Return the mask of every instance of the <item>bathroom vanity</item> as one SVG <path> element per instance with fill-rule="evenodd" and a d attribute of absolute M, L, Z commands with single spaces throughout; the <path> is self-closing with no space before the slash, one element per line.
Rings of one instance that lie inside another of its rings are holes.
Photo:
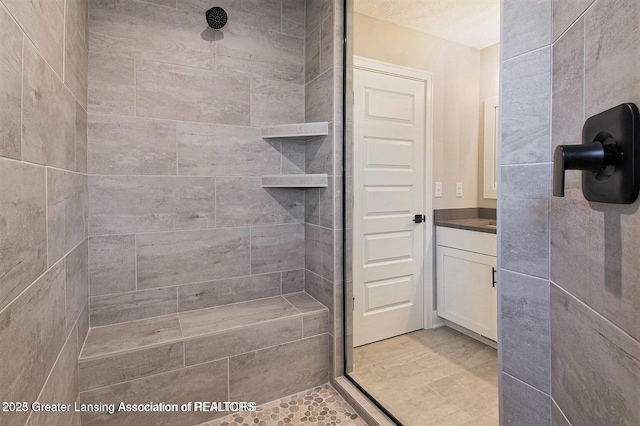
<path fill-rule="evenodd" d="M 448 220 L 436 220 L 436 272 L 437 314 L 444 319 L 497 342 L 497 245 L 495 219 L 483 218 L 464 218 Z"/>

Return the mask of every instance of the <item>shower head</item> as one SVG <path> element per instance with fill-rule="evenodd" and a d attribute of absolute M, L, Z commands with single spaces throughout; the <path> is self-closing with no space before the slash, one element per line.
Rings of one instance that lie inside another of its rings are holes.
<path fill-rule="evenodd" d="M 206 19 L 209 26 L 214 29 L 220 29 L 226 25 L 227 21 L 227 14 L 222 8 L 218 7 L 214 7 L 206 11 Z"/>

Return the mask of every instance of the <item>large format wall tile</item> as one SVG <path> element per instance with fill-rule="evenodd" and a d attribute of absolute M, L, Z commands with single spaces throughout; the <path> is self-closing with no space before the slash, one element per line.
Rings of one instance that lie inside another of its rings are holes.
<path fill-rule="evenodd" d="M 79 382 L 80 390 L 84 391 L 123 382 L 178 369 L 184 367 L 184 345 L 180 342 L 157 346 L 149 347 L 135 351 L 126 352 L 122 354 L 103 358 L 83 360 L 79 361 Z"/>
<path fill-rule="evenodd" d="M 64 6 L 64 0 L 51 0 L 47 1 L 31 0 L 3 0 L 4 4 L 13 16 L 29 38 L 35 45 L 56 73 L 62 78 L 63 70 Z"/>
<path fill-rule="evenodd" d="M 333 280 L 334 270 L 334 251 L 333 230 L 313 225 L 306 224 L 305 229 L 305 268 L 320 276 L 329 280 Z"/>
<path fill-rule="evenodd" d="M 333 309 L 333 285 L 332 281 L 327 280 L 312 272 L 306 270 L 305 279 L 305 291 L 328 308 Z"/>
<path fill-rule="evenodd" d="M 23 293 L 8 307 L 0 313 L 0 341 L 4 342 L 0 347 L 0 401 L 35 401 L 39 394 L 65 342 L 65 273 L 64 262 L 60 262 L 51 268 Z M 24 424 L 29 412 L 13 412 L 11 413 L 2 413 L 3 424 L 12 425 Z"/>
<path fill-rule="evenodd" d="M 275 32 L 261 30 L 254 27 L 247 27 L 239 25 L 232 25 L 225 28 L 225 37 L 217 41 L 216 52 L 217 70 L 227 73 L 242 74 L 254 77 L 260 77 L 272 80 L 278 80 L 301 84 L 304 84 L 304 41 L 298 38 Z"/>
<path fill-rule="evenodd" d="M 177 175 L 177 169 L 176 126 L 175 122 L 116 116 L 90 114 L 89 119 L 89 157 L 88 169 L 91 174 L 142 175 Z"/>
<path fill-rule="evenodd" d="M 311 338 L 233 357 L 229 359 L 229 365 L 230 375 L 229 380 L 230 400 L 237 401 L 254 401 L 258 403 L 263 403 L 277 398 L 283 395 L 291 394 L 320 385 L 328 381 L 328 365 L 329 349 L 328 334 Z"/>
<path fill-rule="evenodd" d="M 145 117 L 160 118 L 188 121 L 242 125 L 250 125 L 250 79 L 239 75 L 214 72 L 207 70 L 149 61 L 142 61 L 137 64 L 136 89 L 137 115 Z"/>
<path fill-rule="evenodd" d="M 221 227 L 291 223 L 302 222 L 304 214 L 304 194 L 300 191 L 296 191 L 262 188 L 261 178 L 239 177 L 235 178 L 216 178 L 216 226 Z"/>
<path fill-rule="evenodd" d="M 329 121 L 333 121 L 334 117 L 334 96 L 333 92 L 334 84 L 334 74 L 333 70 L 329 70 L 306 85 L 305 94 L 305 118 L 307 122 Z"/>
<path fill-rule="evenodd" d="M 227 382 L 228 378 L 228 363 L 227 359 L 199 365 L 107 387 L 80 393 L 82 404 L 111 403 L 117 406 L 120 402 L 131 403 L 145 403 L 151 401 L 180 405 L 190 401 L 229 401 Z M 204 412 L 178 412 L 120 412 L 112 416 L 103 412 L 91 412 L 82 414 L 82 424 L 86 426 L 100 425 L 127 426 L 146 426 L 188 424 L 199 424 L 216 417 L 216 413 Z"/>
<path fill-rule="evenodd" d="M 305 252 L 305 230 L 303 225 L 295 224 L 289 225 L 279 225 L 259 227 L 255 227 L 251 229 L 251 271 L 253 274 L 300 269 L 304 266 Z"/>
<path fill-rule="evenodd" d="M 279 319 L 287 317 L 298 316 L 300 312 L 290 303 L 280 296 L 218 307 L 181 313 L 180 318 L 181 329 L 186 338 L 217 332 L 225 331 L 262 322 Z"/>
<path fill-rule="evenodd" d="M 82 173 L 87 173 L 88 153 L 87 115 L 87 111 L 76 101 L 75 116 L 75 171 Z"/>
<path fill-rule="evenodd" d="M 330 175 L 334 174 L 333 162 L 334 160 L 334 128 L 333 123 L 330 123 L 329 128 L 329 134 L 326 136 L 317 138 L 311 141 L 307 142 L 305 154 L 305 164 L 307 173 L 324 173 Z"/>
<path fill-rule="evenodd" d="M 89 301 L 90 311 L 90 323 L 92 327 L 137 320 L 153 317 L 177 313 L 177 291 L 175 287 L 146 290 L 102 296 L 90 297 Z"/>
<path fill-rule="evenodd" d="M 592 4 L 595 0 L 553 0 L 553 19 L 552 23 L 553 29 L 553 41 L 557 40 L 582 14 L 586 10 L 588 6 Z"/>
<path fill-rule="evenodd" d="M 280 273 L 256 275 L 180 286 L 178 288 L 178 311 L 180 312 L 211 307 L 257 299 L 265 298 L 279 295 L 281 291 L 281 277 Z"/>
<path fill-rule="evenodd" d="M 250 259 L 250 241 L 248 228 L 236 228 L 232 229 L 225 229 L 137 235 L 137 272 L 139 289 L 200 282 L 229 277 L 249 275 Z"/>
<path fill-rule="evenodd" d="M 76 400 L 79 391 L 78 384 L 78 339 L 75 330 L 68 337 L 55 365 L 52 370 L 42 391 L 38 398 L 39 402 L 45 404 L 73 404 Z M 51 412 L 41 411 L 39 412 L 33 411 L 26 426 L 68 426 L 71 420 L 72 412 Z"/>
<path fill-rule="evenodd" d="M 281 273 L 282 277 L 282 294 L 295 293 L 299 292 L 304 291 L 305 279 L 305 269 L 300 270 L 288 271 Z"/>
<path fill-rule="evenodd" d="M 500 187 L 502 228 L 501 238 L 502 248 L 502 267 L 509 270 L 524 273 L 543 278 L 549 278 L 549 184 L 550 165 L 534 165 L 502 166 L 502 187 Z"/>
<path fill-rule="evenodd" d="M 553 48 L 553 65 L 552 114 L 552 145 L 554 149 L 557 145 L 582 143 L 582 131 L 584 107 L 584 22 L 581 18 L 556 42 Z"/>
<path fill-rule="evenodd" d="M 255 78 L 251 79 L 251 126 L 258 126 L 297 123 L 304 122 L 304 85 L 300 84 L 294 84 L 278 81 Z"/>
<path fill-rule="evenodd" d="M 233 330 L 191 339 L 185 341 L 185 362 L 187 366 L 223 358 L 282 344 L 301 339 L 302 333 L 303 318 L 299 316 L 295 318 L 285 318 L 234 329 Z"/>
<path fill-rule="evenodd" d="M 74 144 L 75 130 L 75 100 L 59 78 L 40 55 L 33 45 L 25 39 L 24 54 L 23 95 L 22 154 L 23 160 L 67 169 L 75 169 L 75 148 Z"/>
<path fill-rule="evenodd" d="M 566 418 L 553 399 L 551 401 L 551 422 L 552 426 L 571 426 Z"/>
<path fill-rule="evenodd" d="M 89 273 L 90 295 L 95 296 L 123 292 L 132 291 L 136 289 L 135 256 L 135 235 L 114 235 L 114 236 L 89 237 L 89 260 L 88 269 Z"/>
<path fill-rule="evenodd" d="M 63 74 L 65 84 L 84 108 L 87 108 L 88 55 L 87 44 L 86 23 L 87 17 L 86 0 L 67 0 L 66 5 L 65 30 L 65 39 L 64 44 L 65 48 L 64 69 Z M 82 6 L 83 2 L 85 5 L 84 9 Z"/>
<path fill-rule="evenodd" d="M 632 338 L 591 309 L 553 284 L 551 292 L 552 387 L 552 397 L 573 425 L 587 425 L 635 424 L 640 417 L 640 404 L 638 404 L 638 390 L 640 386 L 640 343 Z"/>
<path fill-rule="evenodd" d="M 65 257 L 66 280 L 66 329 L 68 334 L 72 330 L 87 303 L 88 297 L 88 244 L 86 239 Z"/>
<path fill-rule="evenodd" d="M 330 0 L 306 0 L 306 24 L 307 34 L 316 29 L 333 11 L 334 2 Z"/>
<path fill-rule="evenodd" d="M 640 35 L 636 32 L 630 32 L 629 29 L 637 27 L 640 20 L 640 9 L 634 0 L 599 0 L 585 13 L 585 113 L 587 117 L 608 109 L 625 102 L 634 102 L 640 105 L 640 73 L 638 73 L 638 57 L 640 57 Z M 613 68 L 612 63 L 617 64 Z"/>
<path fill-rule="evenodd" d="M 282 19 L 295 23 L 304 25 L 305 21 L 305 1 L 297 0 L 282 0 Z M 300 36 L 304 38 L 304 33 Z"/>
<path fill-rule="evenodd" d="M 517 0 L 504 0 L 502 12 L 504 25 L 502 29 L 503 55 L 504 58 L 510 58 L 546 45 L 551 42 L 551 18 L 552 0 L 529 0 L 525 1 Z"/>
<path fill-rule="evenodd" d="M 549 104 L 551 100 L 551 49 L 547 47 L 527 54 L 503 63 L 503 74 L 501 115 L 502 125 L 501 164 L 541 163 L 549 161 L 550 155 L 550 111 Z"/>
<path fill-rule="evenodd" d="M 319 72 L 321 74 L 330 69 L 334 66 L 334 39 L 336 39 L 340 42 L 340 36 L 336 36 L 335 32 L 336 30 L 334 20 L 334 16 L 331 15 L 325 19 L 320 28 L 320 67 Z M 335 119 L 341 119 L 340 117 L 336 116 Z"/>
<path fill-rule="evenodd" d="M 551 426 L 550 397 L 536 389 L 527 385 L 505 373 L 502 374 L 503 422 L 506 425 L 529 426 Z"/>
<path fill-rule="evenodd" d="M 166 230 L 215 227 L 215 189 L 214 178 L 168 177 L 126 177 L 90 176 L 89 181 L 90 234 L 94 235 Z"/>
<path fill-rule="evenodd" d="M 281 25 L 281 1 L 275 0 L 219 0 L 216 5 L 223 8 L 232 19 L 234 23 L 274 31 L 280 31 Z M 206 0 L 178 0 L 178 8 L 192 11 L 199 14 L 211 7 L 210 3 Z"/>
<path fill-rule="evenodd" d="M 46 177 L 45 168 L 37 166 L 0 159 L 0 216 L 2 220 L 0 224 L 0 273 L 2 284 L 0 288 L 0 311 L 47 269 L 46 200 Z"/>
<path fill-rule="evenodd" d="M 87 205 L 88 191 L 86 175 L 49 168 L 47 172 L 48 243 L 48 253 L 49 265 L 54 264 L 67 253 L 87 237 Z"/>
<path fill-rule="evenodd" d="M 89 48 L 91 52 L 139 58 L 200 68 L 215 69 L 215 40 L 207 34 L 207 26 L 204 16 L 205 8 L 196 12 L 166 8 L 139 1 L 129 0 L 92 0 L 90 10 L 90 23 Z"/>
<path fill-rule="evenodd" d="M 261 139 L 260 128 L 250 127 L 195 123 L 177 123 L 178 151 L 178 170 L 180 175 L 215 176 L 260 176 L 266 174 L 279 174 L 281 157 L 278 151 L 279 144 L 273 144 Z"/>
<path fill-rule="evenodd" d="M 88 98 L 89 110 L 93 113 L 99 113 L 123 115 L 135 115 L 135 80 L 134 59 L 90 52 L 88 62 L 89 73 L 88 86 Z"/>
<path fill-rule="evenodd" d="M 309 83 L 320 75 L 320 27 L 318 27 L 307 36 L 305 40 L 306 44 L 305 49 L 305 73 L 306 75 L 305 82 Z"/>
<path fill-rule="evenodd" d="M 179 319 L 177 315 L 170 315 L 161 317 L 130 322 L 112 327 L 104 327 L 92 329 L 82 350 L 83 359 L 102 356 L 106 354 L 113 354 L 117 352 L 126 352 L 144 347 L 152 346 L 179 341 L 182 337 Z"/>
<path fill-rule="evenodd" d="M 503 371 L 544 392 L 550 393 L 550 365 L 549 282 L 529 276 L 503 271 L 501 277 L 502 334 L 501 338 L 502 352 L 502 367 Z"/>
<path fill-rule="evenodd" d="M 21 126 L 22 72 L 22 52 L 23 36 L 21 30 L 1 4 L 0 6 L 0 156 L 15 158 L 21 158 Z"/>

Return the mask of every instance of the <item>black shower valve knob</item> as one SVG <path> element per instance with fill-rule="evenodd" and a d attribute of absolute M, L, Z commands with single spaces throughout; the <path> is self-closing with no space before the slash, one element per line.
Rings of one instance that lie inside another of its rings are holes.
<path fill-rule="evenodd" d="M 582 170 L 582 192 L 587 201 L 617 204 L 630 204 L 635 202 L 640 192 L 640 114 L 636 105 L 632 103 L 626 103 L 610 109 L 587 119 L 583 127 L 582 144 L 576 145 L 561 145 L 556 148 L 554 155 L 553 186 L 553 196 L 564 197 L 565 177 L 565 170 Z"/>

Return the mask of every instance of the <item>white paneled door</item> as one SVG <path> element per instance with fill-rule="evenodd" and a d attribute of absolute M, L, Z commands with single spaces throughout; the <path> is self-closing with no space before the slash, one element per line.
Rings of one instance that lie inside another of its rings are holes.
<path fill-rule="evenodd" d="M 431 219 L 424 223 L 414 223 L 414 215 L 431 215 L 431 211 L 425 211 L 425 166 L 427 81 L 368 69 L 355 68 L 354 73 L 354 228 L 353 235 L 354 347 L 424 328 L 424 277 L 425 240 L 432 241 Z"/>

